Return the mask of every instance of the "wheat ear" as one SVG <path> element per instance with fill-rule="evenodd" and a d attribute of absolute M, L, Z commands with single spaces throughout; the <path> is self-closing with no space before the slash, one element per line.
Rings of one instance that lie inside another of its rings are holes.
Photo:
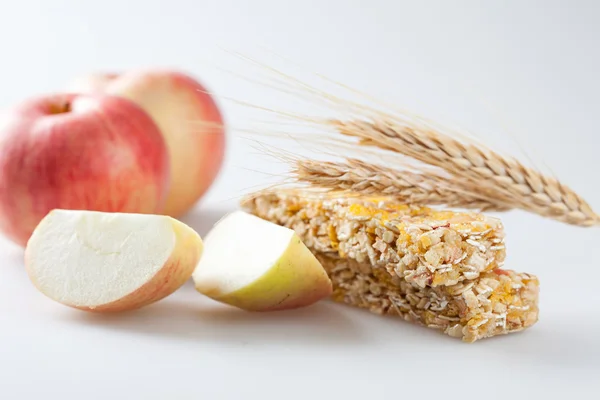
<path fill-rule="evenodd" d="M 305 182 L 312 186 L 331 190 L 340 193 L 346 192 L 353 195 L 381 195 L 394 198 L 404 203 L 427 205 L 440 205 L 485 211 L 507 211 L 506 207 L 496 204 L 493 200 L 479 194 L 470 182 L 462 182 L 454 178 L 451 183 L 445 177 L 434 174 L 432 172 L 418 173 L 393 169 L 355 159 L 348 159 L 344 162 L 334 162 L 298 159 L 294 161 L 295 165 L 291 172 L 297 181 Z"/>
<path fill-rule="evenodd" d="M 459 179 L 469 182 L 488 195 L 494 195 L 496 203 L 508 208 L 517 208 L 566 223 L 582 226 L 600 225 L 600 218 L 583 199 L 572 190 L 555 179 L 544 175 L 522 164 L 514 158 L 506 157 L 480 145 L 466 141 L 462 142 L 427 124 L 408 119 L 396 121 L 386 117 L 369 121 L 359 120 L 333 120 L 329 122 L 337 131 L 345 135 L 359 138 L 359 145 L 374 146 L 396 152 L 442 169 Z"/>
<path fill-rule="evenodd" d="M 277 77 L 276 89 L 298 99 L 309 100 L 320 107 L 326 107 L 338 113 L 345 113 L 348 117 L 340 116 L 333 120 L 326 120 L 298 115 L 292 112 L 279 112 L 262 107 L 253 107 L 312 125 L 333 127 L 343 134 L 360 138 L 359 144 L 386 149 L 443 169 L 455 178 L 469 183 L 488 198 L 494 199 L 494 203 L 505 209 L 517 208 L 567 223 L 582 226 L 600 226 L 600 216 L 593 211 L 586 201 L 569 188 L 558 181 L 522 164 L 515 158 L 503 156 L 468 138 L 465 142 L 457 140 L 464 135 L 459 132 L 450 132 L 447 128 L 439 126 L 434 122 L 392 105 L 386 104 L 368 95 L 322 75 L 315 74 L 327 82 L 377 104 L 377 108 L 321 90 L 264 64 L 242 56 Z M 379 106 L 384 106 L 391 111 L 386 113 Z"/>

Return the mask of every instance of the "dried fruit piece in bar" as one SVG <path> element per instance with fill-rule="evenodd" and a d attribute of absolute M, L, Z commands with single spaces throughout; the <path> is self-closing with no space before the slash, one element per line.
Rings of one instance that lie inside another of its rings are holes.
<path fill-rule="evenodd" d="M 354 260 L 360 264 L 368 263 L 375 267 L 381 267 L 391 274 L 419 287 L 451 286 L 463 282 L 475 281 L 483 273 L 501 267 L 505 260 L 504 227 L 499 219 L 472 212 L 439 211 L 430 208 L 402 204 L 387 198 L 338 196 L 334 193 L 307 189 L 283 189 L 253 193 L 241 203 L 245 209 L 260 217 L 295 230 L 307 246 L 311 249 L 330 256 Z"/>

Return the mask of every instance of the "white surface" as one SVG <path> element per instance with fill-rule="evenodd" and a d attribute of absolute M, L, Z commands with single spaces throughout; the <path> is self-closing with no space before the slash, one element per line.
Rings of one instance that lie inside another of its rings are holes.
<path fill-rule="evenodd" d="M 229 64 L 232 58 L 220 46 L 262 58 L 265 46 L 322 73 L 388 101 L 460 123 L 492 143 L 519 155 L 522 147 L 600 210 L 598 138 L 600 9 L 595 1 L 296 1 L 93 1 L 2 1 L 0 8 L 0 46 L 2 53 L 0 107 L 28 96 L 60 88 L 75 75 L 102 68 L 115 69 L 153 65 L 170 65 L 190 71 L 205 80 L 214 92 L 257 103 L 286 104 L 270 90 L 262 90 L 209 67 Z M 254 315 L 220 307 L 196 294 L 190 284 L 166 300 L 135 313 L 108 317 L 85 314 L 54 303 L 35 291 L 23 271 L 22 252 L 4 240 L 0 246 L 0 399 L 95 399 L 303 399 L 310 398 L 349 399 L 394 397 L 411 398 L 526 398 L 584 394 L 591 399 L 600 387 L 597 378 L 600 367 L 600 304 L 598 250 L 600 230 L 574 228 L 516 211 L 503 216 L 508 235 L 508 267 L 534 273 L 541 279 L 541 321 L 527 332 L 467 345 L 425 329 L 326 302 L 294 312 Z M 223 172 L 205 200 L 185 219 L 203 235 L 214 220 L 236 206 L 236 197 L 253 185 L 265 182 L 265 175 L 253 171 L 285 171 L 266 162 L 246 141 L 231 139 Z M 223 104 L 231 124 L 241 121 L 235 107 Z"/>

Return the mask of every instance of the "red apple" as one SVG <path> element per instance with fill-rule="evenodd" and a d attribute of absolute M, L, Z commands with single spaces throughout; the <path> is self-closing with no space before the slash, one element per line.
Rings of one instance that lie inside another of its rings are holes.
<path fill-rule="evenodd" d="M 222 115 L 215 101 L 203 85 L 193 78 L 178 71 L 152 69 L 131 71 L 120 74 L 92 74 L 86 77 L 78 78 L 69 85 L 69 90 L 87 93 L 100 92 L 121 96 L 133 101 L 143 108 L 154 120 L 159 127 L 166 141 L 170 156 L 171 184 L 163 213 L 175 217 L 181 216 L 197 203 L 214 182 L 223 162 L 225 147 L 225 138 Z"/>
<path fill-rule="evenodd" d="M 0 121 L 0 230 L 9 238 L 21 246 L 25 245 L 38 223 L 53 209 L 89 210 L 111 212 L 154 213 L 161 209 L 168 189 L 169 169 L 168 153 L 160 131 L 151 118 L 136 104 L 120 97 L 103 95 L 58 94 L 29 99 L 6 111 Z"/>

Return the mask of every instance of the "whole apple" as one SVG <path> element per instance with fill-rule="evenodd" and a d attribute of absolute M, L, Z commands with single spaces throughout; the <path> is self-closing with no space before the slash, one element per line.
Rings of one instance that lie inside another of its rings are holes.
<path fill-rule="evenodd" d="M 123 97 L 133 101 L 144 109 L 154 120 L 160 129 L 167 144 L 170 156 L 171 184 L 163 213 L 177 218 L 185 213 L 197 203 L 212 185 L 223 163 L 225 148 L 225 138 L 223 117 L 214 99 L 203 85 L 188 75 L 177 71 L 158 69 L 130 70 L 123 73 L 98 73 L 75 79 L 67 88 L 71 91 L 86 93 L 99 92 Z"/>
<path fill-rule="evenodd" d="M 169 166 L 168 153 L 161 133 L 151 118 L 137 104 L 116 96 L 94 95 L 56 94 L 29 99 L 5 111 L 0 120 L 0 230 L 15 243 L 24 247 L 38 223 L 53 209 L 89 210 L 111 212 L 155 213 L 162 208 L 169 186 Z"/>

